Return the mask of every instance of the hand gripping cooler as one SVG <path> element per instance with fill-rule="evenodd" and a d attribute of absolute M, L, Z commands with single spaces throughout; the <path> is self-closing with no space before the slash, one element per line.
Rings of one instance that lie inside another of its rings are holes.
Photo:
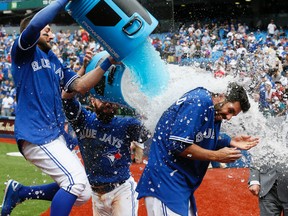
<path fill-rule="evenodd" d="M 93 38 L 101 44 L 105 49 L 116 61 L 120 61 L 126 57 L 142 43 L 143 43 L 156 27 L 158 22 L 140 3 L 135 0 L 76 0 L 69 3 L 68 4 L 65 9 L 75 20 L 78 24 L 84 28 L 91 36 Z"/>
<path fill-rule="evenodd" d="M 122 105 L 129 107 L 131 107 L 124 99 L 122 92 L 121 85 L 123 74 L 126 68 L 124 64 L 120 64 L 118 65 L 112 65 L 106 72 L 98 84 L 94 86 L 95 87 L 90 90 L 90 92 L 93 96 L 102 100 L 121 104 Z M 86 69 L 86 72 L 89 72 L 95 68 L 103 62 L 108 55 L 108 52 L 104 51 L 101 52 L 95 55 L 89 63 Z"/>

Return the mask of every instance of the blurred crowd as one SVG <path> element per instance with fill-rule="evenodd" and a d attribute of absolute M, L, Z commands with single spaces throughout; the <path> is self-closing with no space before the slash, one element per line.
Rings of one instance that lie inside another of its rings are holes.
<path fill-rule="evenodd" d="M 266 28 L 268 29 L 251 31 L 246 24 L 232 22 L 229 24 L 218 25 L 217 23 L 211 23 L 205 24 L 197 22 L 180 26 L 178 30 L 172 33 L 151 34 L 151 43 L 160 54 L 163 60 L 170 64 L 177 64 L 180 66 L 189 66 L 198 67 L 210 72 L 216 79 L 220 79 L 226 76 L 233 76 L 243 84 L 255 101 L 259 103 L 259 108 L 265 116 L 284 116 L 288 115 L 288 53 L 287 29 L 276 25 L 272 19 Z M 60 30 L 54 34 L 54 39 L 52 43 L 52 49 L 57 55 L 60 60 L 68 65 L 75 71 L 79 70 L 82 64 L 86 49 L 92 48 L 95 54 L 103 50 L 99 43 L 92 39 L 86 31 L 81 27 L 73 32 Z M 5 28 L 0 27 L 0 81 L 1 91 L 0 96 L 1 116 L 13 116 L 16 107 L 15 90 L 11 76 L 11 61 L 10 50 L 17 33 L 10 34 L 6 34 Z"/>
<path fill-rule="evenodd" d="M 160 52 L 162 59 L 169 63 L 190 66 L 198 67 L 210 72 L 216 79 L 220 79 L 226 76 L 232 76 L 244 85 L 254 99 L 259 104 L 259 108 L 265 116 L 283 116 L 288 114 L 288 45 L 287 36 L 288 30 L 276 25 L 272 19 L 265 30 L 256 29 L 255 31 L 251 31 L 247 25 L 241 23 L 219 26 L 215 23 L 206 24 L 196 23 L 181 26 L 177 32 L 161 35 L 155 35 L 152 39 L 152 43 L 156 49 Z"/>

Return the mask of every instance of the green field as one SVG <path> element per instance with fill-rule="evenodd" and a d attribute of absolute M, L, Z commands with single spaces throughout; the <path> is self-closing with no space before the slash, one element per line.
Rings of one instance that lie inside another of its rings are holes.
<path fill-rule="evenodd" d="M 4 143 L 0 142 L 0 169 L 1 173 L 0 178 L 0 205 L 2 203 L 4 192 L 6 186 L 6 182 L 10 179 L 16 180 L 25 185 L 35 185 L 48 183 L 52 182 L 51 178 L 40 171 L 33 165 L 28 162 L 22 157 L 8 156 L 7 153 L 10 152 L 18 152 L 17 145 Z M 37 216 L 48 209 L 51 203 L 48 201 L 27 200 L 15 208 L 10 216 Z"/>

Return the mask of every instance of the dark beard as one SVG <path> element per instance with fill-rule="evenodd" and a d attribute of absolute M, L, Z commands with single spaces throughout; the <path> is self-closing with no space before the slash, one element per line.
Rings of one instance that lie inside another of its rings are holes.
<path fill-rule="evenodd" d="M 221 115 L 222 117 L 222 119 L 226 119 L 226 116 L 224 116 L 221 114 L 219 112 L 225 103 L 223 102 L 219 103 L 218 103 L 214 105 L 215 116 Z M 217 121 L 218 123 L 218 120 L 214 120 Z"/>
<path fill-rule="evenodd" d="M 99 120 L 106 124 L 111 122 L 114 117 L 114 113 L 113 115 L 111 114 L 112 115 L 104 114 L 98 114 L 97 117 Z"/>
<path fill-rule="evenodd" d="M 51 50 L 51 46 L 47 45 L 48 46 L 41 46 L 40 49 L 46 53 L 47 53 Z"/>
<path fill-rule="evenodd" d="M 46 43 L 43 43 L 42 42 L 38 43 L 39 48 L 43 51 L 43 52 L 48 53 L 51 49 L 52 48 L 50 44 Z"/>
<path fill-rule="evenodd" d="M 218 103 L 214 105 L 214 109 L 216 114 L 219 112 L 217 111 L 220 111 L 224 104 L 223 102 L 219 103 Z"/>

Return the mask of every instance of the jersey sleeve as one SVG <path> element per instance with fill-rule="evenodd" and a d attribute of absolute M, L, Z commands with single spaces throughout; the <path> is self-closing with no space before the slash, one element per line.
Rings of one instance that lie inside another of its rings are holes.
<path fill-rule="evenodd" d="M 57 0 L 47 6 L 40 11 L 33 17 L 28 25 L 19 38 L 19 47 L 24 50 L 28 49 L 36 44 L 40 35 L 40 31 L 48 24 L 51 23 L 60 10 L 65 6 L 68 1 L 69 0 Z"/>
<path fill-rule="evenodd" d="M 205 119 L 208 118 L 202 106 L 199 106 L 199 104 L 194 102 L 188 101 L 189 102 L 184 102 L 179 108 L 175 119 L 172 125 L 171 135 L 170 135 L 169 139 L 177 141 L 184 142 L 191 144 L 194 142 L 194 138 L 197 133 L 203 124 Z"/>
<path fill-rule="evenodd" d="M 80 116 L 81 110 L 81 105 L 79 101 L 78 101 L 74 98 L 70 99 L 64 99 L 62 100 L 65 113 L 66 117 L 69 121 L 73 121 L 78 120 L 76 119 Z"/>
<path fill-rule="evenodd" d="M 64 110 L 66 117 L 76 133 L 76 134 L 81 130 L 88 124 L 89 124 L 90 120 L 95 118 L 96 117 L 92 115 L 96 113 L 90 113 L 92 112 L 88 111 L 83 107 L 82 107 L 80 102 L 74 98 L 70 99 L 63 99 L 63 104 Z"/>
<path fill-rule="evenodd" d="M 62 65 L 62 71 L 64 72 L 63 85 L 63 90 L 69 92 L 73 92 L 69 90 L 69 87 L 73 81 L 74 81 L 81 76 L 78 75 L 78 74 L 65 65 Z"/>
<path fill-rule="evenodd" d="M 220 133 L 218 137 L 217 144 L 217 149 L 220 149 L 226 147 L 230 147 L 231 137 L 224 133 Z"/>
<path fill-rule="evenodd" d="M 209 110 L 210 105 L 207 97 L 197 97 L 188 100 L 179 105 L 176 116 L 174 120 L 171 124 L 172 126 L 171 133 L 169 137 L 168 148 L 171 151 L 176 154 L 184 151 L 187 147 L 195 142 L 196 135 L 207 121 L 209 121 Z M 177 106 L 177 101 L 176 104 Z"/>

